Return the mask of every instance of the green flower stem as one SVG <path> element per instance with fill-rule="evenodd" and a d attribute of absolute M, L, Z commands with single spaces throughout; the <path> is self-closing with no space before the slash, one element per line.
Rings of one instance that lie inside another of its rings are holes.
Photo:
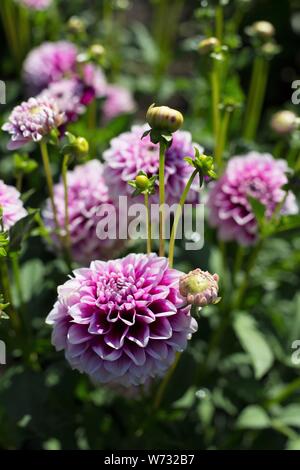
<path fill-rule="evenodd" d="M 169 369 L 167 373 L 161 383 L 157 391 L 154 402 L 154 409 L 158 409 L 159 408 L 163 398 L 165 390 L 173 375 L 180 359 L 182 353 L 178 352 L 176 354 L 175 360 L 171 367 Z"/>
<path fill-rule="evenodd" d="M 0 12 L 1 10 L 2 21 L 5 32 L 7 39 L 8 44 L 11 50 L 12 54 L 15 59 L 17 64 L 20 65 L 20 52 L 17 33 L 14 21 L 14 5 L 12 0 L 2 0 L 1 5 Z"/>
<path fill-rule="evenodd" d="M 151 222 L 151 215 L 149 203 L 149 194 L 146 192 L 144 195 L 145 206 L 146 208 L 147 219 L 146 223 L 147 227 L 147 254 L 150 254 L 152 250 L 152 244 L 151 235 L 152 231 Z"/>
<path fill-rule="evenodd" d="M 223 118 L 220 125 L 219 139 L 218 137 L 216 152 L 215 156 L 217 165 L 219 170 L 221 169 L 222 165 L 222 159 L 227 140 L 227 137 L 229 125 L 230 120 L 231 112 L 225 109 Z"/>
<path fill-rule="evenodd" d="M 68 154 L 64 156 L 62 167 L 62 175 L 64 190 L 64 198 L 65 220 L 65 246 L 68 260 L 70 263 L 72 258 L 71 253 L 71 247 L 70 224 L 69 212 L 68 195 L 68 184 L 67 179 L 68 165 L 70 156 Z"/>
<path fill-rule="evenodd" d="M 292 147 L 291 147 L 288 153 L 286 158 L 288 163 L 288 166 L 291 168 L 295 168 L 296 171 L 295 164 L 297 167 L 297 157 L 299 150 L 298 148 Z"/>
<path fill-rule="evenodd" d="M 18 315 L 13 306 L 11 292 L 9 274 L 6 258 L 0 257 L 0 270 L 1 290 L 4 296 L 4 302 L 9 304 L 6 310 L 10 318 L 11 323 L 14 330 L 17 335 L 20 333 L 21 325 L 21 321 Z"/>
<path fill-rule="evenodd" d="M 220 112 L 219 108 L 220 100 L 220 86 L 218 66 L 217 61 L 213 59 L 212 69 L 210 76 L 211 81 L 212 99 L 212 113 L 213 125 L 214 143 L 216 149 L 217 147 L 218 137 L 219 133 L 220 119 Z"/>
<path fill-rule="evenodd" d="M 223 33 L 224 20 L 223 15 L 223 9 L 221 5 L 218 5 L 216 8 L 216 18 L 215 16 L 216 24 L 216 36 L 218 40 L 222 43 Z"/>
<path fill-rule="evenodd" d="M 300 169 L 300 153 L 299 153 L 295 166 L 295 172 L 298 172 Z"/>
<path fill-rule="evenodd" d="M 257 130 L 258 125 L 260 120 L 265 94 L 268 77 L 268 70 L 269 66 L 268 62 L 264 56 L 258 55 L 255 59 L 253 74 L 250 87 L 249 108 L 247 111 L 245 118 L 246 120 L 246 124 L 244 134 L 245 139 L 250 140 L 254 140 Z"/>
<path fill-rule="evenodd" d="M 266 401 L 265 406 L 269 408 L 275 404 L 278 404 L 288 399 L 293 393 L 297 392 L 300 388 L 300 378 L 298 377 L 290 383 L 288 384 L 284 387 L 282 389 L 278 394 Z"/>
<path fill-rule="evenodd" d="M 275 146 L 273 152 L 274 157 L 278 158 L 282 155 L 285 148 L 285 146 L 286 142 L 282 139 L 278 141 Z"/>
<path fill-rule="evenodd" d="M 198 171 L 199 170 L 195 169 L 189 179 L 186 185 L 176 209 L 174 220 L 171 233 L 169 248 L 169 266 L 171 267 L 173 266 L 174 254 L 175 243 L 177 230 L 179 221 L 182 214 L 183 207 L 187 197 L 189 191 L 194 179 L 198 172 Z"/>
<path fill-rule="evenodd" d="M 89 104 L 87 113 L 88 127 L 90 129 L 94 129 L 96 128 L 97 116 L 97 102 L 95 98 L 90 104 Z"/>
<path fill-rule="evenodd" d="M 23 58 L 26 52 L 27 52 L 28 46 L 30 42 L 30 30 L 29 13 L 28 9 L 22 6 L 20 6 L 18 10 L 19 16 L 19 39 L 20 37 L 19 45 L 21 48 L 21 57 Z"/>
<path fill-rule="evenodd" d="M 165 247 L 165 231 L 164 227 L 165 223 L 165 213 L 164 209 L 165 197 L 165 186 L 164 182 L 165 176 L 165 155 L 166 145 L 162 140 L 160 143 L 159 162 L 159 202 L 160 206 L 159 211 L 159 255 L 164 257 Z"/>
<path fill-rule="evenodd" d="M 58 222 L 57 211 L 54 199 L 54 186 L 53 181 L 50 164 L 47 146 L 46 142 L 43 139 L 40 144 L 42 158 L 43 160 L 45 174 L 47 182 L 48 190 L 52 209 L 54 220 L 55 225 L 58 236 L 61 238 L 59 234 L 60 234 L 60 227 Z"/>
<path fill-rule="evenodd" d="M 19 254 L 14 252 L 11 256 L 11 261 L 14 279 L 17 293 L 19 302 L 19 305 L 22 306 L 24 302 L 24 298 L 22 288 L 20 272 L 19 259 Z"/>

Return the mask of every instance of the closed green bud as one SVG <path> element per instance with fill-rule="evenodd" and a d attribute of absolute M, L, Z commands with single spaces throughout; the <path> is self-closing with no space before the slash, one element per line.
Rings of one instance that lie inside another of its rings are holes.
<path fill-rule="evenodd" d="M 274 114 L 271 120 L 271 127 L 273 131 L 279 134 L 288 134 L 292 132 L 296 128 L 297 124 L 297 116 L 292 112 L 287 110 L 283 110 L 278 112 Z"/>
<path fill-rule="evenodd" d="M 215 37 L 209 37 L 211 38 L 207 38 L 201 41 L 198 46 L 198 50 L 201 55 L 206 55 L 211 53 L 215 51 L 216 48 L 220 46 L 220 41 Z"/>
<path fill-rule="evenodd" d="M 142 191 L 146 189 L 148 189 L 147 188 L 149 184 L 149 180 L 147 176 L 141 174 L 135 177 L 137 178 L 135 178 L 136 188 L 137 188 Z"/>
<path fill-rule="evenodd" d="M 151 128 L 159 131 L 172 133 L 178 130 L 182 125 L 184 120 L 182 114 L 178 111 L 174 109 L 170 108 L 166 106 L 160 106 L 158 107 L 153 104 L 149 108 L 146 115 L 146 119 Z"/>
<path fill-rule="evenodd" d="M 94 44 L 90 47 L 89 51 L 91 58 L 97 60 L 102 59 L 105 53 L 105 48 L 100 44 Z"/>
<path fill-rule="evenodd" d="M 67 24 L 68 28 L 69 31 L 74 34 L 81 34 L 85 32 L 86 28 L 85 24 L 83 20 L 76 16 L 72 16 L 69 20 Z"/>
<path fill-rule="evenodd" d="M 73 145 L 75 151 L 78 157 L 84 157 L 88 155 L 89 151 L 89 144 L 87 140 L 83 137 L 77 137 L 74 142 Z"/>
<path fill-rule="evenodd" d="M 258 21 L 254 23 L 247 29 L 247 31 L 249 35 L 258 37 L 264 40 L 270 39 L 274 37 L 275 33 L 275 29 L 273 25 L 269 22 L 265 21 Z"/>

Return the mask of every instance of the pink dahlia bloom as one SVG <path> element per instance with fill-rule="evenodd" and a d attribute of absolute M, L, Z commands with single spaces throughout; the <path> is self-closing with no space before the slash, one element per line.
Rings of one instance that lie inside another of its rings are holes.
<path fill-rule="evenodd" d="M 59 41 L 57 42 L 46 42 L 39 46 L 31 50 L 24 62 L 23 71 L 24 78 L 30 92 L 33 95 L 37 94 L 45 88 L 51 83 L 59 80 L 65 77 L 69 77 L 74 75 L 76 71 L 76 67 L 77 47 L 70 42 L 64 41 Z"/>
<path fill-rule="evenodd" d="M 208 205 L 210 210 L 209 219 L 212 226 L 217 227 L 220 238 L 224 240 L 234 240 L 243 245 L 249 245 L 255 243 L 257 236 L 257 225 L 254 213 L 248 200 L 249 196 L 255 198 L 265 205 L 267 217 L 271 217 L 277 205 L 282 201 L 286 194 L 282 188 L 288 181 L 286 174 L 288 167 L 284 160 L 276 160 L 269 154 L 262 154 L 255 152 L 251 152 L 244 156 L 237 156 L 231 159 L 224 174 L 214 185 L 209 194 Z M 285 214 L 297 214 L 298 208 L 294 194 L 289 192 L 281 212 Z"/>
<path fill-rule="evenodd" d="M 14 187 L 6 184 L 0 179 L 0 206 L 2 210 L 2 221 L 4 226 L 4 230 L 9 230 L 17 221 L 21 219 L 27 215 L 27 211 L 24 209 L 23 204 L 20 198 L 20 194 L 18 190 Z"/>
<path fill-rule="evenodd" d="M 97 237 L 97 225 L 107 214 L 99 215 L 99 210 L 103 204 L 112 204 L 108 195 L 108 189 L 103 176 L 103 168 L 101 163 L 97 160 L 91 160 L 85 164 L 77 166 L 73 171 L 69 171 L 67 176 L 68 186 L 68 194 L 71 242 L 73 259 L 82 264 L 88 263 L 94 259 L 108 259 L 118 250 L 122 247 L 124 242 L 116 239 L 108 239 L 102 240 Z M 64 194 L 63 182 L 60 182 L 54 186 L 54 199 L 58 214 L 58 222 L 64 235 L 65 217 Z M 43 214 L 46 226 L 50 229 L 54 229 L 53 213 L 49 199 Z M 53 235 L 54 242 L 59 245 L 55 236 Z"/>
<path fill-rule="evenodd" d="M 18 1 L 20 4 L 33 10 L 44 10 L 48 8 L 52 3 L 52 0 L 18 0 Z"/>
<path fill-rule="evenodd" d="M 65 350 L 65 354 L 72 367 L 91 376 L 93 382 L 111 383 L 129 386 L 142 384 L 152 377 L 163 375 L 173 362 L 177 351 L 183 351 L 187 345 L 187 341 L 197 329 L 197 324 L 190 314 L 190 307 L 181 308 L 182 299 L 179 293 L 179 279 L 182 273 L 168 267 L 168 260 L 155 255 L 131 254 L 124 258 L 105 262 L 95 261 L 87 268 L 74 271 L 74 276 L 58 289 L 58 300 L 46 320 L 48 324 L 53 325 L 52 341 L 57 350 Z"/>
<path fill-rule="evenodd" d="M 80 103 L 87 106 L 95 97 L 100 97 L 104 95 L 106 87 L 106 81 L 103 73 L 101 69 L 93 64 L 77 64 L 77 60 L 78 50 L 76 45 L 66 41 L 59 41 L 57 42 L 46 42 L 31 51 L 25 60 L 23 68 L 23 73 L 24 79 L 31 94 L 35 95 L 40 92 L 54 82 L 57 82 L 63 79 L 69 79 L 76 80 L 78 84 L 76 95 L 80 92 Z"/>
<path fill-rule="evenodd" d="M 31 98 L 26 102 L 24 102 L 14 108 L 7 122 L 2 126 L 2 130 L 7 131 L 11 136 L 11 140 L 8 145 L 8 149 L 11 150 L 17 149 L 30 142 L 40 142 L 44 136 L 48 134 L 54 129 L 59 127 L 63 122 L 64 118 L 55 102 L 50 100 L 45 97 L 38 97 L 36 98 Z"/>
<path fill-rule="evenodd" d="M 79 116 L 85 112 L 86 108 L 82 103 L 82 88 L 76 79 L 72 78 L 73 79 L 63 79 L 49 84 L 48 88 L 44 89 L 38 97 L 46 98 L 51 101 L 55 101 L 59 109 L 64 115 L 64 122 L 75 121 Z"/>
<path fill-rule="evenodd" d="M 104 176 L 109 186 L 111 197 L 117 202 L 119 195 L 132 195 L 133 189 L 128 185 L 128 181 L 134 179 L 140 170 L 146 172 L 149 177 L 159 173 L 159 146 L 151 143 L 149 136 L 142 139 L 143 132 L 148 129 L 147 125 L 143 126 L 133 126 L 131 131 L 123 133 L 111 141 L 110 148 L 104 152 L 103 156 L 106 163 L 104 172 Z M 173 134 L 173 141 L 172 146 L 166 151 L 165 168 L 165 184 L 166 202 L 169 204 L 177 203 L 193 170 L 185 161 L 184 157 L 189 156 L 194 157 L 194 146 L 190 132 L 178 131 Z M 188 202 L 197 202 L 197 189 L 200 185 L 196 182 L 188 195 Z M 153 202 L 158 202 L 158 190 L 156 194 L 153 198 Z"/>
<path fill-rule="evenodd" d="M 106 87 L 105 98 L 106 98 L 102 108 L 103 118 L 104 122 L 107 122 L 111 120 L 121 114 L 127 113 L 131 113 L 135 111 L 136 105 L 132 95 L 126 88 L 116 85 L 109 85 Z"/>

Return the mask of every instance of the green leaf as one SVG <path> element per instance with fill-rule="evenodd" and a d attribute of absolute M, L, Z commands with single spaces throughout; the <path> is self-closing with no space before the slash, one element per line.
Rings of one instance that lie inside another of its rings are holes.
<path fill-rule="evenodd" d="M 30 232 L 34 225 L 35 221 L 34 222 L 35 216 L 38 212 L 38 210 L 34 210 L 29 214 L 15 223 L 12 227 L 9 232 L 9 238 L 10 242 L 9 246 L 10 252 L 16 252 L 20 251 L 22 242 L 24 239 Z"/>
<path fill-rule="evenodd" d="M 280 411 L 279 415 L 276 416 L 276 419 L 280 420 L 283 424 L 300 428 L 300 404 L 290 404 L 284 408 Z"/>
<path fill-rule="evenodd" d="M 248 199 L 255 216 L 258 224 L 261 226 L 262 226 L 265 217 L 265 213 L 266 209 L 265 205 L 255 198 L 249 196 Z"/>
<path fill-rule="evenodd" d="M 242 312 L 237 314 L 234 323 L 234 330 L 243 348 L 249 355 L 254 368 L 255 376 L 256 379 L 260 379 L 272 366 L 274 359 L 273 353 L 264 336 L 259 330 L 255 321 L 252 317 L 245 313 Z"/>
<path fill-rule="evenodd" d="M 281 217 L 281 219 L 276 229 L 276 232 L 280 232 L 289 230 L 294 229 L 296 229 L 300 227 L 300 215 L 292 215 L 288 216 L 285 216 Z"/>
<path fill-rule="evenodd" d="M 264 409 L 259 406 L 255 405 L 249 405 L 242 411 L 237 420 L 237 427 L 241 429 L 265 429 L 271 426 L 271 421 Z"/>

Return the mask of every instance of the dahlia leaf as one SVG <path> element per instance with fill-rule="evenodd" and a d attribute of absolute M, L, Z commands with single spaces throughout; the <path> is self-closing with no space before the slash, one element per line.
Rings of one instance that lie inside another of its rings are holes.
<path fill-rule="evenodd" d="M 274 360 L 274 356 L 272 351 L 264 336 L 258 328 L 256 321 L 249 315 L 243 312 L 239 312 L 236 316 L 234 323 L 234 330 L 243 348 L 249 355 L 254 368 L 255 378 L 259 379 L 264 376 L 271 367 Z"/>
<path fill-rule="evenodd" d="M 253 211 L 257 221 L 258 225 L 261 226 L 263 225 L 263 220 L 264 222 L 266 208 L 264 204 L 263 204 L 258 200 L 257 199 L 250 196 L 249 195 L 248 199 L 250 203 L 252 210 Z"/>
<path fill-rule="evenodd" d="M 237 427 L 241 429 L 265 429 L 271 427 L 271 420 L 270 418 L 262 407 L 255 405 L 249 405 L 242 411 L 237 420 Z"/>
<path fill-rule="evenodd" d="M 39 210 L 33 210 L 32 212 L 15 223 L 11 228 L 9 232 L 10 245 L 9 246 L 11 253 L 20 251 L 22 243 L 24 239 L 30 232 L 33 227 L 35 217 Z"/>

